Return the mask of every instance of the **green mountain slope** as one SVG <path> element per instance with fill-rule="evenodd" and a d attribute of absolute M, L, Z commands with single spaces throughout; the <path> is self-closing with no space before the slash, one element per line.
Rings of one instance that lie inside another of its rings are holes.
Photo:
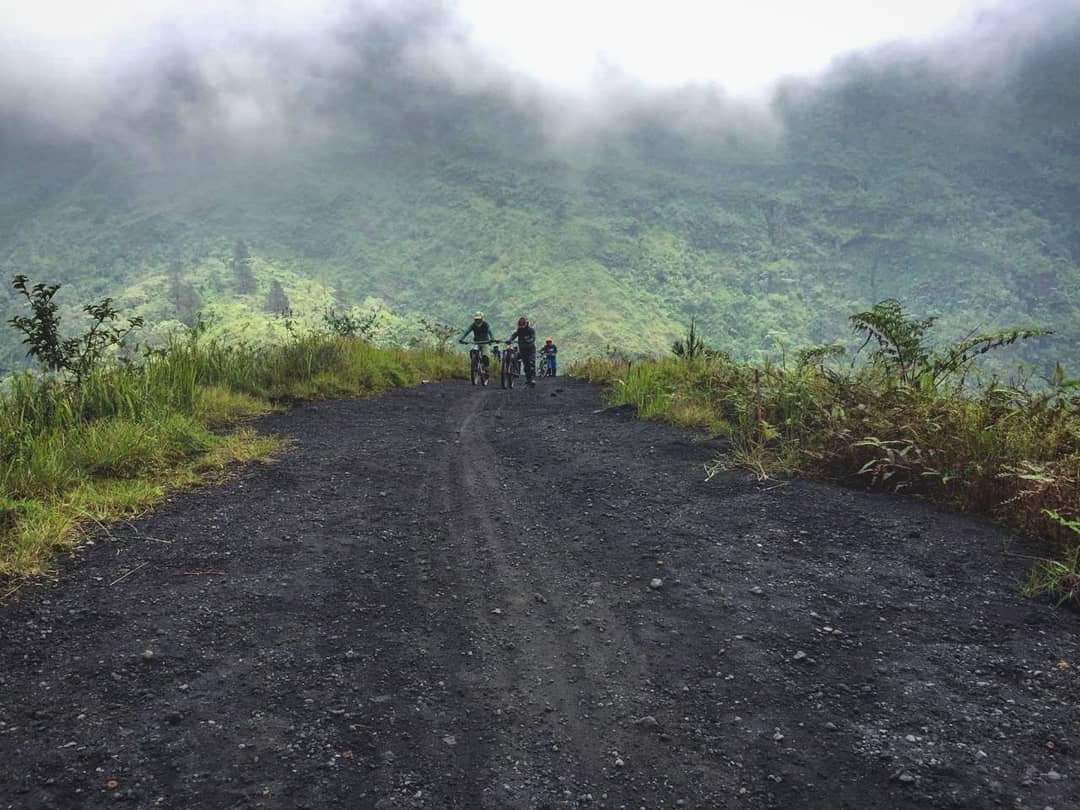
<path fill-rule="evenodd" d="M 405 315 L 393 328 L 408 333 L 417 313 L 465 327 L 470 312 L 482 308 L 503 331 L 524 311 L 571 356 L 617 346 L 631 352 L 664 350 L 694 316 L 709 342 L 746 358 L 804 344 L 846 339 L 845 315 L 886 297 L 899 297 L 915 311 L 941 315 L 943 335 L 1015 324 L 1051 327 L 1059 333 L 1024 349 L 1036 363 L 1080 359 L 1080 27 L 1073 21 L 1041 36 L 1007 67 L 961 77 L 940 67 L 940 54 L 926 49 L 888 52 L 840 66 L 821 83 L 787 85 L 773 101 L 776 125 L 750 124 L 729 105 L 696 90 L 627 102 L 609 121 L 572 138 L 551 139 L 552 107 L 536 110 L 498 90 L 463 92 L 434 78 L 415 79 L 386 44 L 317 111 L 317 132 L 261 148 L 181 139 L 169 119 L 131 122 L 142 147 L 50 140 L 15 120 L 0 131 L 0 270 L 69 283 L 66 302 L 110 294 L 154 323 L 190 319 L 193 302 L 233 332 L 257 337 L 282 328 L 266 310 L 270 285 L 277 279 L 299 317 L 312 319 L 328 305 L 384 304 Z M 245 294 L 234 279 L 232 256 L 237 239 L 249 246 L 258 288 Z M 0 342 L 0 366 L 13 367 L 21 351 Z M 178 307 L 177 283 L 191 296 Z"/>

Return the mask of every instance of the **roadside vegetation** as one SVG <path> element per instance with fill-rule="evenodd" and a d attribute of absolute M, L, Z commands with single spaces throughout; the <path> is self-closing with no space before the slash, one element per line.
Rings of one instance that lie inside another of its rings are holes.
<path fill-rule="evenodd" d="M 19 373 L 0 384 L 0 576 L 41 574 L 57 551 L 78 544 L 82 530 L 139 513 L 175 489 L 202 481 L 236 462 L 267 458 L 281 443 L 243 426 L 243 420 L 267 412 L 283 402 L 312 398 L 358 396 L 464 373 L 462 358 L 441 346 L 406 349 L 376 346 L 364 338 L 365 322 L 328 312 L 320 329 L 289 328 L 287 338 L 275 344 L 228 343 L 208 336 L 199 324 L 157 348 L 135 351 L 129 343 L 143 325 L 138 318 L 123 320 L 108 299 L 84 308 L 90 324 L 82 334 L 64 338 L 54 298 L 58 286 L 36 285 L 18 276 L 14 286 L 24 303 L 24 313 L 10 320 L 40 370 Z"/>
<path fill-rule="evenodd" d="M 760 476 L 808 474 L 863 486 L 924 496 L 969 511 L 989 514 L 1004 523 L 1054 542 L 1060 554 L 1038 563 L 1026 588 L 1029 594 L 1045 594 L 1080 605 L 1080 382 L 1069 378 L 1059 364 L 1049 379 L 1005 380 L 980 376 L 976 360 L 995 349 L 1045 334 L 1031 329 L 973 335 L 952 345 L 935 349 L 929 337 L 935 320 L 912 318 L 896 301 L 886 301 L 848 320 L 862 344 L 855 361 L 841 362 L 842 346 L 819 346 L 758 364 L 737 362 L 704 344 L 693 326 L 685 339 L 675 342 L 672 356 L 634 361 L 613 356 L 579 362 L 570 373 L 608 386 L 610 404 L 635 406 L 639 417 L 704 428 L 731 441 L 731 452 L 716 461 L 709 474 L 734 464 L 751 469 Z"/>

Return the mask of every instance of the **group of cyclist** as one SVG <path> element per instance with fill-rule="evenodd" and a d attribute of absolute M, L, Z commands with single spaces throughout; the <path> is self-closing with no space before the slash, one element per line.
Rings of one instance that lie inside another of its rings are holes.
<path fill-rule="evenodd" d="M 528 318 L 523 316 L 519 318 L 516 331 L 504 341 L 506 346 L 512 346 L 516 342 L 520 359 L 524 368 L 527 386 L 535 386 L 537 349 L 535 329 L 530 325 Z M 480 352 L 480 362 L 487 368 L 490 364 L 493 344 L 496 358 L 501 359 L 499 343 L 494 337 L 494 331 L 481 312 L 476 312 L 472 322 L 459 339 L 460 343 L 474 343 Z M 557 368 L 557 347 L 549 337 L 540 349 L 545 376 L 556 376 Z"/>

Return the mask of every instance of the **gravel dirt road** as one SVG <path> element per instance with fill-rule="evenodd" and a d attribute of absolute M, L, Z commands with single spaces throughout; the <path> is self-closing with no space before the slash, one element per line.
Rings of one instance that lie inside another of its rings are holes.
<path fill-rule="evenodd" d="M 758 482 L 738 471 L 704 482 L 703 466 L 717 448 L 695 434 L 604 410 L 597 389 L 577 381 L 547 380 L 535 391 L 478 390 L 460 382 L 433 384 L 368 400 L 313 403 L 264 419 L 261 426 L 292 441 L 275 465 L 246 468 L 228 483 L 179 495 L 147 518 L 118 528 L 62 565 L 56 582 L 26 587 L 0 611 L 0 807 L 326 808 L 1019 807 L 1080 808 L 1080 616 L 1016 595 L 1028 561 L 1002 551 L 1025 552 L 1018 540 L 984 522 L 911 501 L 806 482 Z"/>

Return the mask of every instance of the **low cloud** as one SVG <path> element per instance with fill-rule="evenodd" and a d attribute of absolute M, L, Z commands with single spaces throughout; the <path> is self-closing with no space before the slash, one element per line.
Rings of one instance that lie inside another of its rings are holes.
<path fill-rule="evenodd" d="M 710 76 L 701 53 L 684 59 L 683 74 L 647 75 L 658 60 L 647 52 L 648 14 L 610 11 L 611 61 L 592 60 L 574 20 L 588 33 L 603 30 L 602 4 L 575 12 L 560 2 L 546 8 L 551 19 L 530 33 L 505 12 L 506 3 L 371 0 L 350 3 L 327 0 L 315 5 L 278 0 L 250 17 L 212 5 L 169 4 L 157 17 L 132 15 L 133 5 L 116 0 L 91 19 L 97 27 L 82 36 L 71 32 L 75 22 L 52 32 L 48 13 L 16 17 L 12 8 L 2 14 L 23 23 L 0 28 L 0 126 L 41 138 L 86 140 L 150 157 L 172 149 L 289 147 L 349 124 L 345 107 L 358 88 L 379 95 L 422 84 L 465 96 L 493 96 L 536 118 L 542 131 L 555 143 L 588 141 L 599 129 L 620 130 L 652 120 L 704 139 L 743 129 L 769 140 L 780 131 L 771 105 L 776 43 L 761 44 L 762 57 L 752 57 L 753 45 L 742 44 L 748 80 L 722 82 L 739 71 L 739 60 L 719 59 L 719 74 Z M 963 81 L 983 81 L 988 74 L 1006 72 L 1057 21 L 1076 18 L 1080 0 L 1048 0 L 1033 4 L 1006 3 L 965 17 L 965 24 L 936 35 L 901 28 L 899 32 L 922 37 L 835 62 L 824 81 L 914 55 Z M 698 30 L 703 24 L 677 2 L 665 13 L 685 18 L 658 31 L 657 50 L 676 54 L 680 29 L 689 51 L 707 49 L 710 38 Z M 834 36 L 810 26 L 801 35 L 821 38 L 821 47 L 803 59 L 806 70 L 813 69 L 837 48 Z M 888 18 L 856 16 L 851 28 L 865 41 L 887 30 Z M 920 24 L 941 23 L 930 4 L 916 3 Z M 770 19 L 766 9 L 746 22 L 755 32 Z M 738 31 L 717 31 L 717 48 L 732 42 Z M 577 72 L 578 82 L 556 67 L 565 56 Z M 511 53 L 531 35 L 536 43 L 519 59 Z M 778 34 L 791 31 L 794 19 L 777 19 Z M 791 82 L 785 92 L 795 92 L 821 82 Z M 45 10 L 66 5 L 44 0 Z M 541 19 L 534 9 L 522 19 Z M 952 13 L 971 4 L 956 3 Z"/>

